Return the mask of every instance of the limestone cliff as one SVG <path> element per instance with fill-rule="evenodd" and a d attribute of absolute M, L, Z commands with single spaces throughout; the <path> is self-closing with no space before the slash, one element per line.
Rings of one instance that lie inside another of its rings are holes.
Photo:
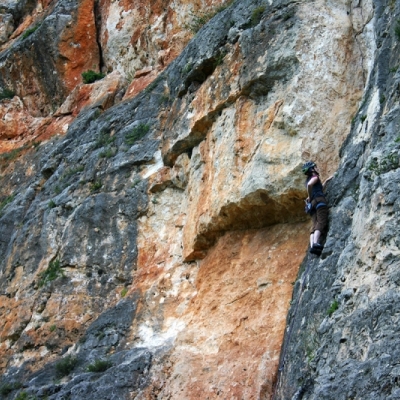
<path fill-rule="evenodd" d="M 292 309 L 289 315 L 286 340 L 281 360 L 281 374 L 275 398 L 290 399 L 323 399 L 327 398 L 352 399 L 396 399 L 400 396 L 399 373 L 399 272 L 399 204 L 398 192 L 400 152 L 398 75 L 399 51 L 399 3 L 376 1 L 374 5 L 372 45 L 377 47 L 360 107 L 353 119 L 351 132 L 341 151 L 341 164 L 329 189 L 331 208 L 330 229 L 321 259 L 305 258 L 301 279 L 296 282 Z"/>
<path fill-rule="evenodd" d="M 399 178 L 398 98 L 399 28 L 397 17 L 400 5 L 390 0 L 293 1 L 289 0 L 179 1 L 8 0 L 0 8 L 0 169 L 0 313 L 3 323 L 0 329 L 0 395 L 5 398 L 90 399 L 381 399 L 398 398 L 397 311 L 399 257 L 397 182 Z M 325 177 L 336 172 L 328 188 L 331 207 L 330 228 L 321 258 L 307 256 L 308 222 L 303 210 L 304 184 L 300 166 L 306 160 L 315 159 Z M 89 82 L 84 76 L 91 69 L 95 79 Z"/>

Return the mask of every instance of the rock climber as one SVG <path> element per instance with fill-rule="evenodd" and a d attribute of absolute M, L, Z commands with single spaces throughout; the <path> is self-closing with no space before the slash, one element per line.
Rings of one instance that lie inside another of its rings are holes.
<path fill-rule="evenodd" d="M 322 183 L 320 179 L 320 175 L 316 163 L 309 161 L 303 165 L 302 169 L 303 173 L 307 176 L 306 183 L 307 192 L 308 196 L 306 200 L 306 209 L 312 218 L 312 227 L 310 233 L 310 253 L 320 255 L 324 246 L 320 242 L 321 236 L 325 231 L 328 221 L 328 204 L 324 192 L 325 187 L 328 181 L 332 180 L 332 176 L 327 179 Z"/>

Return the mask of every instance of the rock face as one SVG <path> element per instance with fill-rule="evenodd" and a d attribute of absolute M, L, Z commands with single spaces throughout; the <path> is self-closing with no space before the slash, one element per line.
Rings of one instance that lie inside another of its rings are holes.
<path fill-rule="evenodd" d="M 37 16 L 32 24 L 23 28 L 28 28 L 6 49 L 2 53 L 0 60 L 0 83 L 1 87 L 14 91 L 23 101 L 26 108 L 34 116 L 46 116 L 55 111 L 54 107 L 61 104 L 70 90 L 74 88 L 81 80 L 81 72 L 91 69 L 99 69 L 99 54 L 97 42 L 92 0 L 87 1 L 59 2 L 53 7 L 47 8 L 45 12 Z"/>
<path fill-rule="evenodd" d="M 280 361 L 284 366 L 279 382 L 276 398 L 289 399 L 357 398 L 368 399 L 396 399 L 400 396 L 398 363 L 399 355 L 398 327 L 399 309 L 399 206 L 398 194 L 400 141 L 399 134 L 399 108 L 397 91 L 399 76 L 397 70 L 399 39 L 395 33 L 397 21 L 392 17 L 399 12 L 398 4 L 375 1 L 374 27 L 377 51 L 362 103 L 355 117 L 351 133 L 341 152 L 341 165 L 329 189 L 329 196 L 332 204 L 330 231 L 320 260 L 307 257 L 303 265 L 309 269 L 296 284 L 288 327 L 291 332 L 286 341 L 286 357 Z"/>
<path fill-rule="evenodd" d="M 64 116 L 67 108 L 75 117 L 86 102 L 83 97 L 92 97 L 90 84 L 82 88 L 82 73 L 91 70 L 104 72 L 120 78 L 116 89 L 102 85 L 102 108 L 108 108 L 123 98 L 130 98 L 146 87 L 181 51 L 191 37 L 191 33 L 182 27 L 190 11 L 198 8 L 200 4 L 169 4 L 149 2 L 137 2 L 133 5 L 128 2 L 60 1 L 54 2 L 14 0 L 0 7 L 0 45 L 2 44 L 0 59 L 0 88 L 2 93 L 6 90 L 19 97 L 18 111 L 14 112 L 0 105 L 0 113 L 15 121 L 30 119 L 29 124 L 19 124 L 18 129 L 7 126 L 7 142 L 0 142 L 0 151 L 8 151 L 25 145 L 29 142 L 47 139 L 55 134 L 64 134 L 71 121 L 67 118 L 61 123 L 59 119 L 57 109 L 61 106 Z M 91 99 L 90 105 L 98 105 L 95 100 Z M 45 129 L 39 129 L 38 125 L 45 125 Z M 71 105 L 71 93 L 75 94 Z M 99 97 L 99 87 L 95 96 Z"/>
<path fill-rule="evenodd" d="M 251 0 L 215 4 L 211 2 L 156 2 L 60 1 L 51 3 L 16 1 L 1 7 L 0 100 L 0 189 L 0 313 L 3 323 L 0 329 L 0 394 L 9 399 L 28 397 L 55 399 L 274 399 L 398 398 L 397 335 L 398 249 L 397 188 L 399 162 L 397 72 L 399 48 L 395 15 L 399 10 L 394 2 Z M 328 188 L 331 207 L 330 228 L 321 258 L 305 257 L 308 244 L 308 222 L 303 210 L 304 182 L 300 166 L 308 159 L 316 160 L 324 177 L 337 171 Z M 85 85 L 80 74 L 90 69 L 107 77 Z M 191 29 L 211 18 L 192 39 Z"/>

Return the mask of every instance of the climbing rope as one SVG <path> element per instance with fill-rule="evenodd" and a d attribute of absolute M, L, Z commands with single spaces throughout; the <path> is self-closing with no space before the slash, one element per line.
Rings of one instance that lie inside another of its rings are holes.
<path fill-rule="evenodd" d="M 298 308 L 301 302 L 304 291 L 305 282 L 310 268 L 312 263 L 309 263 L 303 275 L 300 289 L 300 293 L 298 297 L 298 301 L 296 303 L 291 321 L 290 322 L 286 340 L 284 342 L 279 365 L 278 372 L 277 380 L 273 391 L 272 400 L 276 400 L 276 395 L 278 387 L 280 383 L 280 377 L 285 365 L 286 354 L 288 346 L 290 342 L 292 332 Z"/>

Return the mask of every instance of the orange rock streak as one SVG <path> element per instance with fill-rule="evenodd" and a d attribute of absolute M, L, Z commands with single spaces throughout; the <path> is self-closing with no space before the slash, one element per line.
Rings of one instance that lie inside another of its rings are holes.
<path fill-rule="evenodd" d="M 98 70 L 99 66 L 99 51 L 96 36 L 97 36 L 93 10 L 94 4 L 94 0 L 83 0 L 80 5 L 75 21 L 71 25 L 70 29 L 66 30 L 60 41 L 59 49 L 62 56 L 69 61 L 60 67 L 64 72 L 65 86 L 71 91 L 76 85 L 82 81 L 81 74 L 82 72 L 90 69 L 94 70 Z"/>
<path fill-rule="evenodd" d="M 155 372 L 153 384 L 146 390 L 149 397 L 151 392 L 177 399 L 211 399 L 218 398 L 241 399 L 269 399 L 276 375 L 283 335 L 294 282 L 307 245 L 307 223 L 284 224 L 258 230 L 236 231 L 225 234 L 209 252 L 205 259 L 200 262 L 197 277 L 194 284 L 194 296 L 183 314 L 178 314 L 175 301 L 168 301 L 163 310 L 163 319 L 178 318 L 186 327 L 178 334 L 168 363 L 163 362 L 164 373 Z M 148 253 L 147 260 L 155 260 Z M 155 270 L 151 269 L 150 274 L 154 276 Z"/>

